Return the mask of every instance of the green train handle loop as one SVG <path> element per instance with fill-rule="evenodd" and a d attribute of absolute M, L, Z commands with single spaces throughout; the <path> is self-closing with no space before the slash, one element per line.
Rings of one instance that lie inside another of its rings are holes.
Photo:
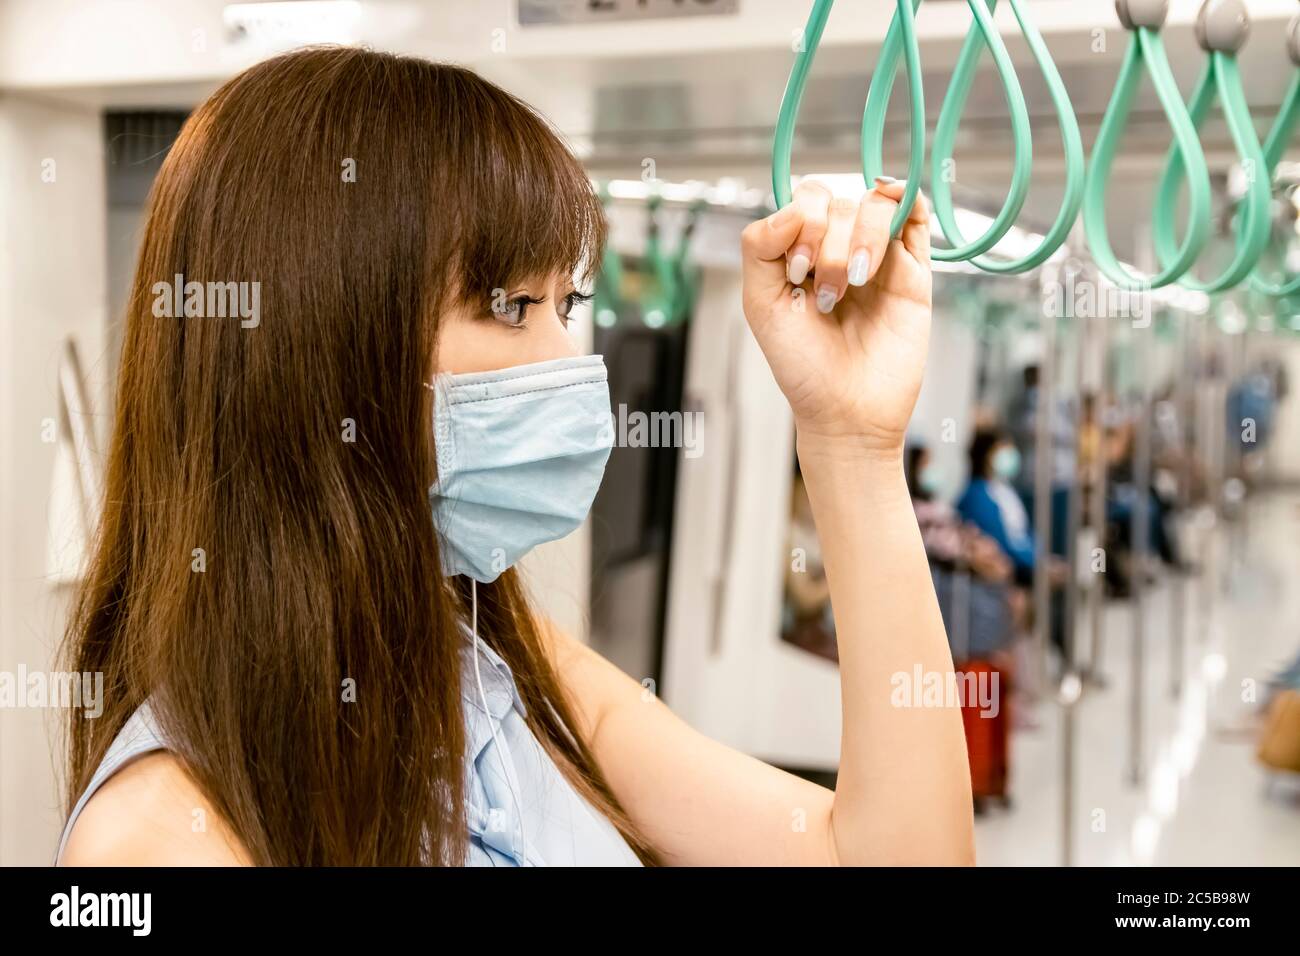
<path fill-rule="evenodd" d="M 596 324 L 606 327 L 615 325 L 622 305 L 623 271 L 622 258 L 612 241 L 607 241 L 604 245 L 600 267 L 595 280 L 593 308 Z M 611 197 L 607 182 L 602 182 L 599 188 L 599 197 L 607 216 L 611 201 Z"/>
<path fill-rule="evenodd" d="M 869 85 L 861 130 L 861 158 L 864 177 L 869 184 L 884 175 L 883 148 L 884 126 L 890 97 L 896 78 L 898 59 L 902 55 L 908 78 L 911 138 L 908 173 L 904 193 L 892 224 L 892 236 L 899 236 L 919 194 L 926 150 L 926 127 L 923 76 L 915 25 L 915 14 L 922 0 L 897 0 L 895 13 L 888 30 Z"/>
<path fill-rule="evenodd" d="M 1292 63 L 1295 67 L 1290 85 L 1272 127 L 1266 137 L 1262 147 L 1268 176 L 1270 182 L 1300 119 L 1300 13 L 1290 23 L 1288 30 L 1288 52 Z M 1257 268 L 1251 277 L 1251 285 L 1257 291 L 1265 295 L 1276 298 L 1288 297 L 1300 290 L 1300 275 L 1292 276 L 1280 282 L 1272 280 L 1262 274 Z"/>
<path fill-rule="evenodd" d="M 687 219 L 672 261 L 678 278 L 678 318 L 683 320 L 688 318 L 698 297 L 699 283 L 699 269 L 688 261 L 692 242 L 701 217 L 708 207 L 706 200 L 699 199 L 692 203 L 687 211 Z"/>
<path fill-rule="evenodd" d="M 656 190 L 647 199 L 647 216 L 648 220 L 644 258 L 650 274 L 655 280 L 642 301 L 643 316 L 647 317 L 646 324 L 655 327 L 671 324 L 675 318 L 679 299 L 679 272 L 673 257 L 664 250 L 657 216 L 662 205 L 662 197 Z"/>
<path fill-rule="evenodd" d="M 952 214 L 939 220 L 951 248 L 932 250 L 931 257 L 938 261 L 971 261 L 989 251 L 1012 228 L 1027 198 L 1032 168 L 1032 134 L 1027 107 L 1013 64 L 991 14 L 997 0 L 967 0 L 974 19 L 952 84 L 967 88 L 957 94 L 958 109 L 947 109 L 953 98 L 953 85 L 949 89 L 936 133 L 935 165 L 931 185 L 937 205 L 942 204 L 948 213 L 952 212 L 951 191 L 943 161 L 950 159 L 960 113 L 969 92 L 981 44 L 989 49 L 1005 91 L 1011 121 L 1014 149 L 1014 165 L 1011 185 L 1002 209 L 984 234 L 972 242 L 963 241 Z M 902 21 L 904 5 L 900 4 L 883 44 L 872 79 L 862 129 L 863 174 L 872 179 L 883 169 L 882 153 L 885 117 L 900 53 L 911 55 Z M 912 13 L 922 0 L 914 0 Z"/>
<path fill-rule="evenodd" d="M 1058 214 L 1053 224 L 1036 248 L 1022 257 L 1013 261 L 976 257 L 971 259 L 973 265 L 987 272 L 1002 274 L 1019 274 L 1035 268 L 1048 260 L 1067 239 L 1082 206 L 1085 170 L 1084 150 L 1077 118 L 1063 81 L 1040 32 L 1026 14 L 1020 0 L 1008 0 L 1033 56 L 1043 74 L 1056 112 L 1063 145 L 1066 168 L 1065 188 Z M 953 247 L 967 246 L 956 220 L 947 171 L 954 152 L 954 144 L 961 117 L 972 87 L 984 42 L 981 34 L 972 29 L 968 34 L 956 64 L 940 113 L 932 147 L 932 199 L 934 211 L 945 237 Z M 989 13 L 994 13 L 998 0 L 987 0 Z"/>
<path fill-rule="evenodd" d="M 1088 246 L 1100 271 L 1117 286 L 1130 292 L 1161 288 L 1180 278 L 1196 261 L 1210 236 L 1211 192 L 1208 169 L 1196 130 L 1173 76 L 1159 32 L 1168 14 L 1168 0 L 1116 0 L 1116 10 L 1130 37 L 1118 79 L 1095 141 L 1085 180 L 1083 219 Z M 1144 71 L 1151 79 L 1169 123 L 1186 173 L 1189 195 L 1187 230 L 1176 257 L 1152 277 L 1134 275 L 1118 260 L 1108 237 L 1106 199 L 1116 153 L 1131 111 L 1136 90 Z"/>
<path fill-rule="evenodd" d="M 1198 292 L 1217 293 L 1235 287 L 1253 271 L 1270 240 L 1271 173 L 1255 131 L 1238 70 L 1237 55 L 1249 36 L 1249 20 L 1242 0 L 1208 0 L 1201 7 L 1196 23 L 1197 40 L 1208 57 L 1188 103 L 1188 113 L 1194 127 L 1199 131 L 1214 99 L 1218 98 L 1237 151 L 1247 173 L 1247 190 L 1236 219 L 1234 257 L 1228 267 L 1216 278 L 1205 282 L 1193 276 L 1190 269 L 1178 280 L 1181 285 Z M 1177 240 L 1174 234 L 1175 212 L 1184 174 L 1184 166 L 1177 142 L 1170 149 L 1159 185 L 1153 213 L 1153 239 L 1159 263 L 1166 266 L 1178 259 Z"/>
<path fill-rule="evenodd" d="M 893 237 L 897 237 L 905 224 L 919 192 L 925 152 L 925 107 L 919 49 L 916 37 L 914 11 L 920 0 L 896 0 L 896 14 L 888 35 L 895 38 L 895 53 L 889 70 L 896 69 L 899 46 L 903 52 L 908 75 L 911 131 L 911 154 L 905 191 L 891 225 Z M 834 0 L 815 0 L 803 32 L 802 42 L 783 95 L 774 138 L 772 159 L 773 191 L 778 208 L 787 205 L 792 199 L 790 162 L 795 125 L 809 70 L 815 55 Z M 882 174 L 882 164 L 877 162 L 869 169 L 864 159 L 863 172 L 868 185 Z M 868 96 L 868 112 L 881 67 L 879 63 Z M 887 89 L 883 101 L 889 101 Z"/>
<path fill-rule="evenodd" d="M 992 16 L 997 0 L 970 0 L 969 4 L 974 18 L 947 90 L 936 130 L 932 153 L 931 185 L 935 213 L 950 248 L 934 250 L 931 257 L 941 261 L 973 261 L 979 266 L 981 256 L 992 248 L 1013 226 L 1025 202 L 1032 173 L 1032 135 L 1027 108 L 1015 71 Z M 1012 130 L 1014 156 L 1012 182 L 1002 208 L 984 234 L 973 242 L 967 242 L 958 228 L 952 199 L 950 167 L 961 114 L 973 82 L 982 46 L 990 49 L 1005 90 Z M 884 134 L 882 128 L 870 131 L 875 139 Z"/>
<path fill-rule="evenodd" d="M 833 0 L 814 0 L 813 7 L 805 24 L 800 45 L 782 97 L 772 148 L 772 161 L 773 193 L 778 209 L 787 205 L 792 200 L 791 179 L 791 156 L 796 122 L 809 71 L 817 50 Z"/>

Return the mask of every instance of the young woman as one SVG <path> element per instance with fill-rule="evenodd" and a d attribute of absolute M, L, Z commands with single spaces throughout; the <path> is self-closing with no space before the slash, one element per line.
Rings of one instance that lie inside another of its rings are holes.
<path fill-rule="evenodd" d="M 227 82 L 188 121 L 155 184 L 126 326 L 103 528 L 68 646 L 75 668 L 103 672 L 108 703 L 100 719 L 75 718 L 70 728 L 69 819 L 59 857 L 65 864 L 757 864 L 970 863 L 971 803 L 961 722 L 955 710 L 891 707 L 891 674 L 952 667 L 902 469 L 903 436 L 921 380 L 931 318 L 927 211 L 920 205 L 897 242 L 887 232 L 902 186 L 883 183 L 857 205 L 805 185 L 792 205 L 744 232 L 744 309 L 798 423 L 798 452 L 823 544 L 843 662 L 843 750 L 833 793 L 703 738 L 606 661 L 531 611 L 512 564 L 534 544 L 568 533 L 586 515 L 610 447 L 608 397 L 600 358 L 579 356 L 565 326 L 603 245 L 603 212 L 583 170 L 550 128 L 521 102 L 463 69 L 354 49 L 307 49 L 263 63 Z M 157 283 L 260 282 L 258 323 L 203 314 L 159 318 Z"/>

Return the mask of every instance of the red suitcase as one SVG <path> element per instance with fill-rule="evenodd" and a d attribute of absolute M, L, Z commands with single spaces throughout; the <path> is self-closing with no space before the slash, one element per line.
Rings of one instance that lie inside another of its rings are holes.
<path fill-rule="evenodd" d="M 986 687 L 993 691 L 996 705 L 987 707 L 976 697 L 968 694 L 962 702 L 961 711 L 966 737 L 973 793 L 978 811 L 991 798 L 997 799 L 1005 805 L 1009 804 L 1008 788 L 1009 752 L 1008 742 L 1010 725 L 1006 673 L 1000 668 L 985 660 L 969 660 L 957 666 L 958 675 L 977 687 Z"/>

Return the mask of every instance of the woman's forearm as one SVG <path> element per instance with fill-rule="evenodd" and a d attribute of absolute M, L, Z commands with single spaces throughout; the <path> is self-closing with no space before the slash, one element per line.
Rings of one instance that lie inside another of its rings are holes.
<path fill-rule="evenodd" d="M 799 436 L 799 458 L 820 537 L 836 625 L 843 697 L 841 759 L 832 817 L 833 841 L 839 861 L 845 864 L 966 864 L 974 861 L 970 776 L 960 713 L 949 699 L 952 663 L 922 541 L 905 482 L 901 456 L 864 451 L 860 442 Z M 930 681 L 943 690 L 937 703 L 923 692 Z"/>

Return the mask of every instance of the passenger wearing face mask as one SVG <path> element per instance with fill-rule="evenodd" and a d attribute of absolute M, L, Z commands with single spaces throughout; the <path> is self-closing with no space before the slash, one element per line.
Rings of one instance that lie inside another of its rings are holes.
<path fill-rule="evenodd" d="M 1037 562 L 1035 540 L 1030 518 L 1023 501 L 1013 485 L 1022 469 L 1022 460 L 1019 452 L 1006 433 L 995 426 L 977 429 L 970 446 L 970 477 L 956 507 L 963 518 L 994 540 L 1012 564 L 1016 586 L 1026 590 L 1032 587 L 1035 574 L 1046 572 L 1054 589 L 1058 589 L 1065 582 L 1068 571 L 1065 562 L 1050 553 Z M 1059 649 L 1064 645 L 1064 602 L 1054 590 L 1051 607 L 1051 640 Z"/>
<path fill-rule="evenodd" d="M 943 476 L 926 447 L 918 444 L 909 448 L 907 459 L 908 483 L 913 505 L 932 566 L 946 570 L 963 569 L 984 580 L 1002 584 L 1012 577 L 1012 566 L 996 541 L 972 524 L 964 522 L 952 505 L 938 496 L 943 484 Z"/>
<path fill-rule="evenodd" d="M 795 420 L 797 452 L 834 612 L 842 706 L 841 756 L 834 790 L 798 777 L 698 733 L 640 683 L 541 614 L 514 565 L 531 548 L 569 533 L 587 516 L 613 442 L 605 367 L 567 329 L 601 258 L 607 223 L 589 175 L 545 119 L 512 95 L 462 68 L 355 48 L 307 48 L 259 63 L 219 88 L 188 120 L 154 183 L 127 312 L 102 524 L 66 640 L 70 671 L 102 673 L 112 692 L 97 720 L 68 709 L 66 821 L 57 859 L 66 864 L 448 865 L 716 865 L 963 864 L 974 862 L 971 784 L 958 708 L 896 706 L 890 676 L 916 668 L 947 682 L 953 666 L 903 471 L 903 440 L 922 381 L 931 321 L 930 208 L 918 200 L 897 237 L 890 230 L 906 184 L 880 181 L 855 201 L 802 182 L 790 204 L 737 236 L 744 315 Z M 181 273 L 198 281 L 261 276 L 259 327 L 152 315 L 153 285 Z M 745 600 L 762 601 L 778 580 L 765 573 L 749 583 Z M 360 176 L 340 182 L 339 157 L 355 158 Z M 728 705 L 757 710 L 773 703 L 740 697 Z"/>
<path fill-rule="evenodd" d="M 1013 566 L 996 541 L 974 525 L 963 521 L 951 504 L 937 497 L 943 482 L 938 467 L 931 460 L 928 449 L 919 444 L 909 447 L 907 461 L 909 487 L 926 549 L 957 664 L 971 658 L 989 659 L 1010 643 L 1016 622 L 1023 613 L 1024 602 L 1012 586 Z M 954 579 L 960 575 L 969 575 L 969 588 L 954 588 Z"/>
<path fill-rule="evenodd" d="M 995 541 L 1012 564 L 1017 582 L 1026 586 L 1032 582 L 1035 564 L 1035 549 L 1030 520 L 1022 499 L 1016 492 L 1014 484 L 1021 471 L 1022 463 L 1020 453 L 1005 433 L 995 428 L 984 428 L 976 431 L 970 446 L 970 478 L 956 506 L 961 516 Z"/>

